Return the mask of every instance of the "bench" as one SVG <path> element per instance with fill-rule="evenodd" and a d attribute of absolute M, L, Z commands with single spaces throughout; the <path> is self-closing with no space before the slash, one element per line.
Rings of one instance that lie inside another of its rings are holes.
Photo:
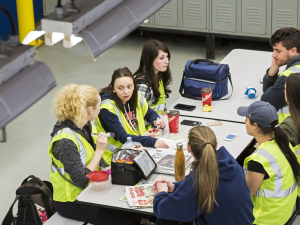
<path fill-rule="evenodd" d="M 84 225 L 87 223 L 79 221 L 78 221 L 71 219 L 66 218 L 61 216 L 60 214 L 56 212 L 55 214 L 51 216 L 51 218 L 47 220 L 44 224 L 45 225 Z"/>

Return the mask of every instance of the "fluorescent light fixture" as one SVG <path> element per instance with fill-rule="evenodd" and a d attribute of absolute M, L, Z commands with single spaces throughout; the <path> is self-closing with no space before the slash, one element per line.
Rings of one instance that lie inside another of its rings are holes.
<path fill-rule="evenodd" d="M 80 10 L 69 10 L 73 8 L 70 2 L 63 6 L 64 18 L 58 20 L 55 12 L 42 19 L 41 24 L 42 30 L 45 31 L 45 41 L 46 45 L 53 45 L 55 41 L 54 40 L 53 33 L 59 33 L 64 35 L 64 47 L 69 48 L 76 44 L 82 39 L 86 44 L 90 50 L 93 57 L 95 58 L 131 32 L 142 23 L 148 21 L 148 18 L 169 2 L 171 0 L 87 0 L 76 0 L 76 7 Z"/>
<path fill-rule="evenodd" d="M 27 45 L 33 41 L 37 39 L 46 33 L 44 32 L 46 31 L 38 31 L 34 30 L 34 31 L 29 32 L 27 36 L 23 39 L 22 44 Z"/>
<path fill-rule="evenodd" d="M 72 34 L 70 35 L 65 34 L 64 37 L 63 42 L 63 46 L 66 48 L 70 48 L 74 46 L 83 40 L 82 39 L 81 37 L 77 37 Z"/>
<path fill-rule="evenodd" d="M 55 32 L 45 32 L 45 44 L 49 46 L 52 46 L 63 39 L 64 38 L 64 34 L 63 33 Z"/>
<path fill-rule="evenodd" d="M 4 127 L 8 123 L 27 109 L 52 89 L 56 84 L 53 74 L 46 64 L 42 62 L 35 61 L 35 47 L 33 46 L 20 45 L 16 47 L 11 47 L 7 42 L 1 44 L 0 49 L 1 49 L 0 72 L 0 129 Z"/>
<path fill-rule="evenodd" d="M 100 54 L 109 48 L 118 41 L 125 37 L 148 18 L 170 1 L 171 0 L 126 0 L 108 12 L 88 27 L 83 30 L 76 35 L 82 37 L 84 41 L 90 50 L 94 58 L 98 57 Z"/>

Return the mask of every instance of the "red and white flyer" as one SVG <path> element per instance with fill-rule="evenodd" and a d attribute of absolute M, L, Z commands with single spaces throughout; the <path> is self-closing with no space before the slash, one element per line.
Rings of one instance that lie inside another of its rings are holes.
<path fill-rule="evenodd" d="M 140 208 L 153 207 L 153 202 L 155 194 L 156 194 L 152 188 L 152 184 L 146 184 L 142 185 L 125 187 L 126 192 L 126 196 L 129 206 L 135 208 Z"/>

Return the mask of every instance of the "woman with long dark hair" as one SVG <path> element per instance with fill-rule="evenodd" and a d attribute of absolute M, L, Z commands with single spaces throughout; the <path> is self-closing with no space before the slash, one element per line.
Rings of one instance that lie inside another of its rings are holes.
<path fill-rule="evenodd" d="M 136 83 L 130 70 L 126 67 L 114 71 L 111 82 L 108 86 L 100 90 L 100 95 L 102 100 L 100 113 L 98 117 L 97 128 L 98 132 L 111 132 L 116 135 L 113 137 L 108 137 L 108 145 L 103 155 L 103 159 L 100 164 L 105 167 L 111 164 L 112 155 L 121 149 L 123 144 L 127 141 L 127 138 L 131 137 L 132 141 L 138 142 L 146 147 L 165 148 L 169 147 L 167 143 L 160 139 L 153 138 L 149 136 L 142 136 L 147 130 L 144 120 L 150 123 L 155 128 L 158 124 L 162 128 L 166 127 L 163 119 L 159 119 L 159 115 L 149 107 L 144 97 L 138 94 Z"/>
<path fill-rule="evenodd" d="M 254 152 L 244 160 L 244 167 L 246 171 L 246 180 L 254 206 L 253 213 L 255 217 L 254 224 L 285 224 L 292 214 L 297 196 L 297 184 L 299 181 L 300 165 L 284 131 L 278 126 L 278 117 L 275 107 L 266 102 L 260 101 L 256 101 L 248 107 L 239 107 L 237 113 L 241 116 L 247 117 L 245 121 L 247 133 L 256 139 L 258 146 Z"/>
<path fill-rule="evenodd" d="M 169 66 L 169 62 L 171 57 L 170 52 L 167 46 L 163 43 L 157 40 L 149 40 L 144 46 L 142 52 L 139 68 L 134 74 L 137 83 L 138 89 L 138 93 L 144 97 L 145 97 L 147 102 L 150 107 L 159 114 L 162 114 L 166 109 L 165 98 L 168 98 L 170 93 L 172 92 L 168 86 L 169 86 L 172 80 L 171 72 Z"/>
<path fill-rule="evenodd" d="M 289 106 L 289 110 L 291 114 L 291 116 L 287 117 L 280 125 L 280 127 L 284 130 L 288 137 L 289 141 L 292 145 L 293 146 L 295 151 L 297 152 L 299 150 L 300 146 L 300 92 L 300 73 L 294 73 L 292 74 L 286 78 L 285 89 L 285 99 Z M 300 150 L 299 153 L 296 153 L 298 158 L 298 154 L 300 157 Z"/>
<path fill-rule="evenodd" d="M 155 215 L 158 219 L 157 225 L 167 225 L 190 224 L 194 219 L 196 225 L 249 225 L 253 224 L 254 218 L 252 213 L 253 209 L 253 205 L 250 198 L 250 193 L 246 183 L 243 170 L 225 147 L 220 147 L 217 151 L 217 140 L 215 134 L 209 127 L 197 125 L 189 131 L 187 148 L 194 158 L 190 174 L 182 181 L 174 183 L 166 180 L 162 177 L 155 181 L 152 188 L 158 192 L 155 196 L 153 206 Z"/>

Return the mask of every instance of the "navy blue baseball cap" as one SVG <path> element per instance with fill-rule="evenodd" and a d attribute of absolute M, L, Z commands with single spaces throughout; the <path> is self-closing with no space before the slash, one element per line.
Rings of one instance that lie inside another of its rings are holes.
<path fill-rule="evenodd" d="M 253 103 L 248 107 L 243 106 L 239 107 L 237 111 L 238 115 L 246 117 L 248 117 L 253 121 L 258 124 L 264 127 L 271 127 L 271 123 L 278 119 L 277 111 L 274 106 L 267 102 L 260 101 L 256 101 Z"/>

